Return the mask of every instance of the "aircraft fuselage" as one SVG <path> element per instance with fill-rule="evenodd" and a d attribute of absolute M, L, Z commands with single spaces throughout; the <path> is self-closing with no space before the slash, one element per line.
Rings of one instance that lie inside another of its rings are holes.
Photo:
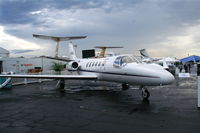
<path fill-rule="evenodd" d="M 116 59 L 120 57 L 123 57 L 123 55 L 119 55 L 121 56 L 116 56 L 102 58 L 82 59 L 78 60 L 78 62 L 80 66 L 78 70 L 79 73 L 85 75 L 95 75 L 99 78 L 97 79 L 103 81 L 117 82 L 129 84 L 140 85 L 144 86 L 159 85 L 164 85 L 172 83 L 174 80 L 174 76 L 160 66 L 156 64 L 149 64 L 133 62 L 118 64 L 116 63 Z"/>

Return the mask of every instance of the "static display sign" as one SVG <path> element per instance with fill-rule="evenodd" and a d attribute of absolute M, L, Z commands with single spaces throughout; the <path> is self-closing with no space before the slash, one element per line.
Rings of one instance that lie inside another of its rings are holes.
<path fill-rule="evenodd" d="M 88 58 L 95 57 L 95 50 L 94 49 L 90 49 L 88 50 L 82 50 L 82 58 Z"/>
<path fill-rule="evenodd" d="M 178 74 L 179 78 L 189 78 L 190 76 L 190 74 L 188 73 L 180 73 Z"/>

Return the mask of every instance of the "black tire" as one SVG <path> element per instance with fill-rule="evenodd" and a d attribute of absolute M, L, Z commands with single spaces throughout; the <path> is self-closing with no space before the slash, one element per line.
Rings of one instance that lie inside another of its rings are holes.
<path fill-rule="evenodd" d="M 60 92 L 65 92 L 65 80 L 61 79 L 62 80 L 59 80 L 58 84 L 58 88 Z"/>
<path fill-rule="evenodd" d="M 66 88 L 65 87 L 65 84 L 64 83 L 60 83 L 60 84 L 59 88 L 62 89 Z"/>
<path fill-rule="evenodd" d="M 148 90 L 144 90 L 143 92 L 142 90 L 142 95 L 143 99 L 148 99 L 150 96 L 150 94 Z"/>
<path fill-rule="evenodd" d="M 122 90 L 128 90 L 129 89 L 129 85 L 127 84 L 122 84 Z"/>

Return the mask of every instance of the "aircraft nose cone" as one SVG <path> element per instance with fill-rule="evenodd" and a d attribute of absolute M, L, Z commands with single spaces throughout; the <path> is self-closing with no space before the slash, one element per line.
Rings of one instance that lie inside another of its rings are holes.
<path fill-rule="evenodd" d="M 163 81 L 161 81 L 163 85 L 165 85 L 173 83 L 173 82 L 175 78 L 174 77 L 170 72 L 166 71 L 161 77 L 161 80 Z"/>

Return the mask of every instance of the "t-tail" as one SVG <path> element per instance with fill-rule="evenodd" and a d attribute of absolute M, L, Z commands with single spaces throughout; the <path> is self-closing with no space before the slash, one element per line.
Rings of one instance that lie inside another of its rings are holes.
<path fill-rule="evenodd" d="M 58 57 L 58 53 L 59 43 L 61 41 L 70 41 L 69 44 L 69 49 L 70 59 L 73 60 L 77 59 L 76 54 L 75 56 L 75 51 L 72 43 L 71 40 L 83 39 L 87 37 L 88 36 L 71 36 L 63 37 L 51 36 L 43 35 L 33 34 L 33 38 L 34 37 L 47 40 L 52 40 L 57 42 L 57 44 L 55 54 L 56 52 L 55 57 Z"/>

